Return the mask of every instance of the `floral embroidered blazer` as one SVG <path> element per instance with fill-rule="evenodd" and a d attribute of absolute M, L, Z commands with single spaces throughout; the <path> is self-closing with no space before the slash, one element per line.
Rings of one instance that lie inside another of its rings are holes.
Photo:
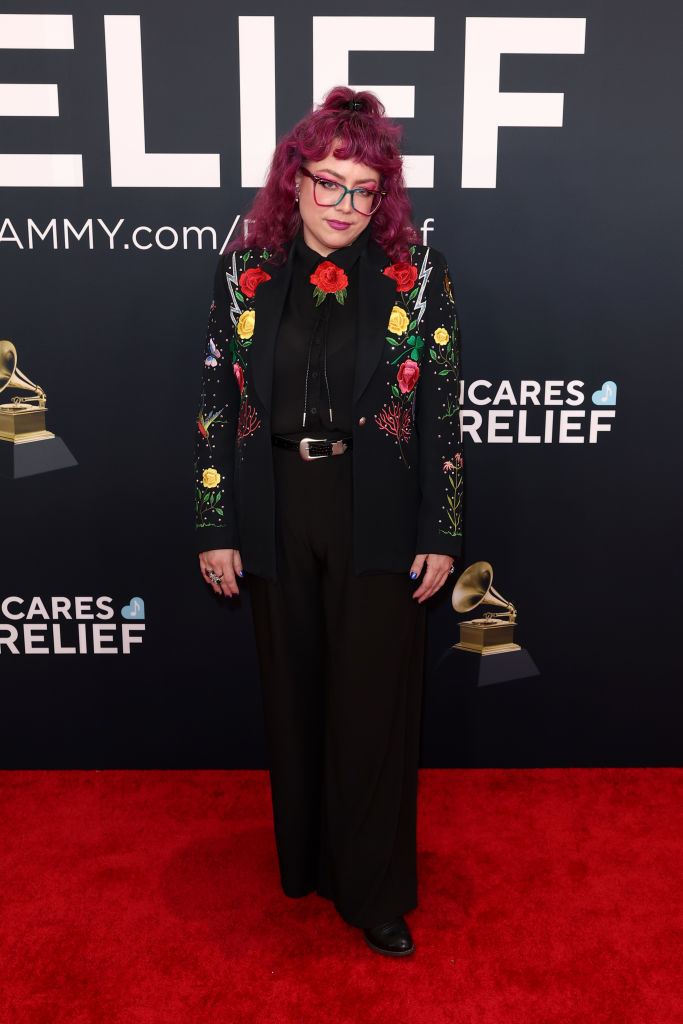
<path fill-rule="evenodd" d="M 391 262 L 382 248 L 371 238 L 360 257 L 357 344 L 353 393 L 353 451 L 353 459 L 355 572 L 407 572 L 416 553 L 441 553 L 456 557 L 462 552 L 463 460 L 459 419 L 460 333 L 452 287 L 444 255 L 424 245 L 411 246 L 409 262 Z M 197 550 L 239 548 L 246 572 L 276 579 L 275 500 L 270 423 L 274 346 L 292 271 L 293 244 L 284 263 L 272 264 L 265 250 L 248 248 L 221 256 L 217 267 L 203 360 L 202 390 L 196 429 L 195 465 Z M 334 270 L 311 284 L 312 301 L 340 301 Z"/>

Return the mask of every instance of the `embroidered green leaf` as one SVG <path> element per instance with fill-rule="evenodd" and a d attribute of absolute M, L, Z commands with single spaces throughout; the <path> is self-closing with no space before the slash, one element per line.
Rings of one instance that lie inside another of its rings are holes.
<path fill-rule="evenodd" d="M 429 353 L 430 353 L 430 357 L 435 361 L 437 360 L 437 356 L 436 351 L 432 348 L 430 348 Z"/>
<path fill-rule="evenodd" d="M 335 297 L 339 304 L 343 305 L 346 298 L 348 289 L 344 288 L 334 293 Z"/>
<path fill-rule="evenodd" d="M 414 319 L 414 320 L 410 322 L 408 326 L 408 330 L 413 330 L 417 323 L 417 319 Z"/>
<path fill-rule="evenodd" d="M 399 390 L 397 386 L 393 384 L 391 389 L 394 397 L 399 398 L 400 396 Z"/>
<path fill-rule="evenodd" d="M 316 286 L 314 290 L 313 295 L 316 300 L 316 306 L 318 306 L 324 301 L 326 297 L 326 293 Z"/>
<path fill-rule="evenodd" d="M 411 301 L 415 299 L 419 291 L 419 287 L 415 287 L 411 292 L 408 297 L 408 301 Z"/>
<path fill-rule="evenodd" d="M 411 352 L 411 358 L 416 361 L 420 360 L 421 353 L 421 349 L 415 348 L 413 348 Z"/>
<path fill-rule="evenodd" d="M 236 290 L 235 293 L 236 298 L 240 301 L 244 302 L 245 300 L 243 294 L 239 291 Z"/>
<path fill-rule="evenodd" d="M 265 260 L 269 259 L 270 254 L 268 250 L 264 248 L 262 252 L 262 256 L 261 258 Z"/>
<path fill-rule="evenodd" d="M 411 255 L 414 255 L 415 251 L 415 247 L 414 245 L 410 247 L 410 251 Z"/>
<path fill-rule="evenodd" d="M 221 508 L 216 508 L 216 512 L 217 512 L 219 516 L 223 516 L 223 509 Z"/>
<path fill-rule="evenodd" d="M 386 336 L 386 340 L 391 346 L 395 347 L 400 344 L 400 343 L 399 339 L 394 336 Z"/>

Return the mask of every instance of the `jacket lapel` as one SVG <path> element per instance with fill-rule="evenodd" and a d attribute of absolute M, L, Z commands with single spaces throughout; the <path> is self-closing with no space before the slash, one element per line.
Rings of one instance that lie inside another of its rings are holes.
<path fill-rule="evenodd" d="M 381 272 L 388 264 L 387 255 L 375 241 L 370 239 L 360 256 L 359 279 L 357 346 L 353 393 L 354 402 L 358 400 L 367 386 L 385 349 L 388 322 L 396 297 L 396 282 Z"/>
<path fill-rule="evenodd" d="M 256 290 L 254 298 L 254 308 L 255 314 L 253 342 L 249 349 L 249 367 L 254 388 L 263 408 L 269 413 L 271 409 L 273 368 L 275 341 L 291 278 L 295 245 L 290 244 L 287 260 L 282 264 L 275 265 L 265 262 L 261 265 L 265 271 L 271 275 L 270 280 L 262 282 Z"/>

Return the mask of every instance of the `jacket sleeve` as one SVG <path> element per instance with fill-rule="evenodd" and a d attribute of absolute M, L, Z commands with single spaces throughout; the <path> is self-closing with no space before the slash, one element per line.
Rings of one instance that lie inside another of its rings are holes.
<path fill-rule="evenodd" d="M 455 558 L 461 556 L 462 542 L 463 489 L 463 451 L 460 427 L 460 329 L 450 276 L 445 258 L 437 250 L 431 250 L 434 260 L 426 292 L 424 343 L 425 349 L 416 400 L 415 420 L 419 447 L 419 475 L 421 495 L 418 523 L 417 553 L 447 554 Z"/>
<path fill-rule="evenodd" d="M 214 549 L 239 547 L 234 489 L 235 441 L 239 413 L 240 391 L 232 366 L 231 343 L 233 333 L 223 256 L 216 269 L 213 297 L 210 309 L 203 358 L 201 393 L 198 413 L 195 425 L 195 500 L 196 550 L 200 552 Z"/>

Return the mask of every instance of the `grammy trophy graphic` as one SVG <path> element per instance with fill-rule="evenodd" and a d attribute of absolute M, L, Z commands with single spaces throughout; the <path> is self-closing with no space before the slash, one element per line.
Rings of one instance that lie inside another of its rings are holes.
<path fill-rule="evenodd" d="M 0 339 L 0 393 L 15 389 L 23 393 L 0 405 L 0 475 L 12 478 L 28 476 L 76 465 L 76 461 L 62 440 L 46 428 L 47 401 L 45 391 L 18 368 L 17 349 L 11 341 Z"/>
<path fill-rule="evenodd" d="M 514 631 L 517 624 L 517 611 L 514 605 L 500 594 L 493 586 L 493 568 L 488 561 L 478 561 L 469 566 L 457 579 L 452 594 L 452 606 L 456 612 L 466 613 L 481 605 L 492 605 L 497 610 L 493 612 L 488 610 L 480 617 L 462 620 L 459 624 L 460 638 L 453 646 L 452 651 L 466 652 L 471 657 L 479 686 L 539 675 L 539 671 L 527 651 L 514 641 Z M 493 659 L 487 655 L 498 655 Z"/>

